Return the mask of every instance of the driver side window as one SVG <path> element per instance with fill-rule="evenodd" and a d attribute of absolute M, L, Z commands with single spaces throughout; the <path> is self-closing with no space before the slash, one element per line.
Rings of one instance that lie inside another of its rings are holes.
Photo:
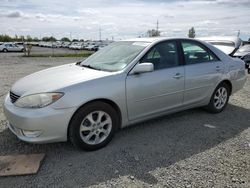
<path fill-rule="evenodd" d="M 174 67 L 179 65 L 178 57 L 177 46 L 176 42 L 172 41 L 170 42 L 162 42 L 158 44 L 157 44 L 152 48 L 149 51 L 142 59 L 140 62 L 140 63 L 149 62 L 153 64 L 155 70 L 159 70 L 161 69 Z"/>

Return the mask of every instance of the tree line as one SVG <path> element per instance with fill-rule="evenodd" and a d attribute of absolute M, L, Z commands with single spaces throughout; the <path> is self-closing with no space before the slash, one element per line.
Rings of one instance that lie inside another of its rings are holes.
<path fill-rule="evenodd" d="M 25 36 L 21 35 L 21 36 L 16 35 L 13 37 L 10 36 L 5 34 L 1 34 L 0 37 L 0 42 L 38 42 L 42 41 L 47 42 L 54 42 L 58 40 L 55 37 L 51 36 L 46 36 L 40 39 L 37 37 L 32 37 L 29 35 Z M 60 41 L 71 42 L 70 38 L 64 37 L 60 39 L 62 40 Z M 78 39 L 73 39 L 72 42 L 80 41 L 78 40 Z M 81 41 L 83 40 L 79 40 Z"/>

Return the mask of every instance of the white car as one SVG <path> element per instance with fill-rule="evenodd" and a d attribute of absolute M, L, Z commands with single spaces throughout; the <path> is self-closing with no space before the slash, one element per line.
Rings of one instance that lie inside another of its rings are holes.
<path fill-rule="evenodd" d="M 14 43 L 4 43 L 0 45 L 0 51 L 5 52 L 22 52 L 24 51 L 24 47 L 22 46 L 20 46 Z"/>
<path fill-rule="evenodd" d="M 86 45 L 85 49 L 90 50 L 95 50 L 99 47 L 95 46 L 97 45 L 91 44 L 87 46 Z"/>
<path fill-rule="evenodd" d="M 83 49 L 83 44 L 78 42 L 76 42 L 72 43 L 69 47 L 69 49 L 79 50 Z"/>

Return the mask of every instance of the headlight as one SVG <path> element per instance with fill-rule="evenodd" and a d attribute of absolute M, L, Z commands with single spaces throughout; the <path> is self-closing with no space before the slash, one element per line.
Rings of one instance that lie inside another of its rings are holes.
<path fill-rule="evenodd" d="M 49 105 L 61 98 L 63 95 L 63 93 L 41 93 L 37 94 L 34 94 L 25 96 L 18 99 L 14 104 L 15 106 L 23 108 L 41 108 Z"/>

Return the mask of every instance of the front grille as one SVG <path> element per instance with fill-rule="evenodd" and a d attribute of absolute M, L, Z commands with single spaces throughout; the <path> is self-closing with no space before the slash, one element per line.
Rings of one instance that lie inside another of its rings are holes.
<path fill-rule="evenodd" d="M 21 97 L 17 95 L 10 91 L 10 98 L 12 103 L 14 103 Z"/>

